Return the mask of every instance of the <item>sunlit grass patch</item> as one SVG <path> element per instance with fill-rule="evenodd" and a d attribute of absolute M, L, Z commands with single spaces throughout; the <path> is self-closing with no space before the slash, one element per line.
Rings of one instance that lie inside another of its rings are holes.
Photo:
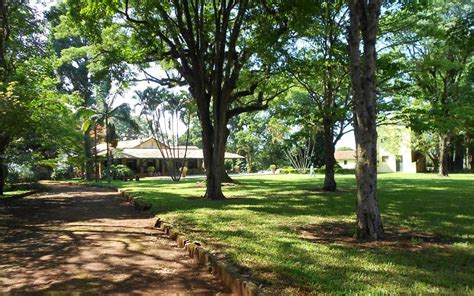
<path fill-rule="evenodd" d="M 340 191 L 333 193 L 321 192 L 323 177 L 319 175 L 314 177 L 297 175 L 253 176 L 237 178 L 239 185 L 224 187 L 227 201 L 212 201 L 198 199 L 204 194 L 205 188 L 197 183 L 203 180 L 190 179 L 176 184 L 170 181 L 145 179 L 139 182 L 115 182 L 115 184 L 152 203 L 154 212 L 161 218 L 172 223 L 193 238 L 219 252 L 264 286 L 264 291 L 271 293 L 306 293 L 310 292 L 341 293 L 357 292 L 368 293 L 474 293 L 474 222 L 474 175 L 453 175 L 448 178 L 425 174 L 380 174 L 379 179 L 379 200 L 385 228 L 391 232 L 401 229 L 405 231 L 422 234 L 404 242 L 408 247 L 379 246 L 371 247 L 349 244 L 339 241 L 320 243 L 303 238 L 301 228 L 318 225 L 343 223 L 350 226 L 355 221 L 355 181 L 352 175 L 338 175 L 337 180 Z M 421 248 L 416 247 L 423 243 L 423 236 L 441 238 Z"/>

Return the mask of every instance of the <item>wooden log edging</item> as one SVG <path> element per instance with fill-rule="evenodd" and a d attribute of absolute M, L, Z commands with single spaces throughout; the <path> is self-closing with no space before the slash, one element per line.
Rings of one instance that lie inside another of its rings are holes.
<path fill-rule="evenodd" d="M 162 231 L 166 234 L 173 240 L 177 242 L 179 248 L 183 248 L 187 251 L 189 256 L 192 258 L 194 263 L 202 267 L 204 267 L 221 281 L 221 282 L 227 289 L 231 290 L 233 295 L 250 296 L 254 296 L 259 295 L 259 289 L 257 285 L 251 281 L 240 275 L 237 269 L 229 264 L 222 262 L 215 256 L 197 242 L 192 242 L 182 233 L 177 230 L 170 224 L 165 222 L 158 218 L 154 228 Z M 123 198 L 133 204 L 138 209 L 147 210 L 151 208 L 151 204 L 139 199 L 135 199 L 132 195 L 125 191 L 115 188 Z"/>

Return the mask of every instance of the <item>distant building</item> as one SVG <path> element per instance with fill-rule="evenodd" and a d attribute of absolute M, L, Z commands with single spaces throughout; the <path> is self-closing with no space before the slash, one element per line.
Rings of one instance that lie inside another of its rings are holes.
<path fill-rule="evenodd" d="M 146 175 L 149 167 L 155 167 L 155 175 L 168 175 L 165 165 L 164 160 L 174 160 L 181 163 L 186 152 L 186 159 L 184 166 L 188 167 L 188 174 L 199 174 L 204 173 L 203 158 L 203 151 L 195 146 L 188 146 L 186 150 L 185 146 L 169 147 L 151 137 L 150 138 L 130 140 L 126 141 L 119 141 L 116 148 L 112 148 L 113 164 L 123 164 L 128 166 L 135 173 L 139 175 Z M 97 151 L 99 156 L 106 156 L 106 143 L 97 145 Z M 244 157 L 234 153 L 225 152 L 225 159 L 243 159 Z M 102 162 L 100 166 L 105 167 L 105 162 Z M 160 146 L 164 149 L 163 154 L 160 150 Z M 179 163 L 178 167 L 184 165 Z"/>
<path fill-rule="evenodd" d="M 383 126 L 378 128 L 377 155 L 378 172 L 385 173 L 397 172 L 412 173 L 422 172 L 426 171 L 426 158 L 412 147 L 412 135 L 410 129 L 400 126 Z M 335 151 L 335 158 L 339 165 L 343 168 L 351 169 L 355 168 L 356 158 L 355 151 Z"/>
<path fill-rule="evenodd" d="M 378 154 L 377 158 L 378 166 L 378 172 L 395 172 L 414 173 L 426 170 L 421 165 L 417 170 L 417 161 L 421 160 L 420 154 L 416 152 L 412 145 L 412 135 L 411 130 L 405 127 L 391 125 L 389 126 L 382 126 L 378 128 L 378 135 L 377 148 Z"/>
<path fill-rule="evenodd" d="M 355 153 L 354 149 L 349 151 L 336 151 L 334 155 L 337 162 L 342 168 L 347 169 L 355 169 L 356 161 Z"/>

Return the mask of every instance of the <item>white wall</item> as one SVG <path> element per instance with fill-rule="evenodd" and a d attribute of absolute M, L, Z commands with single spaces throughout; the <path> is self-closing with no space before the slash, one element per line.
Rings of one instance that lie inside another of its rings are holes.
<path fill-rule="evenodd" d="M 338 164 L 344 169 L 355 169 L 355 167 L 356 163 L 354 159 L 349 159 L 351 160 L 337 160 Z M 343 163 L 346 161 L 346 164 Z"/>
<path fill-rule="evenodd" d="M 378 144 L 378 154 L 377 158 L 378 162 L 378 172 L 396 172 L 396 157 L 397 155 L 401 156 L 402 160 L 400 167 L 400 172 L 411 173 L 416 173 L 416 162 L 412 162 L 411 135 L 410 130 L 404 127 L 391 127 L 399 130 L 399 136 L 395 140 L 399 142 L 399 149 L 395 154 L 384 147 L 384 143 L 379 140 L 377 144 Z M 383 134 L 383 129 L 379 132 Z"/>

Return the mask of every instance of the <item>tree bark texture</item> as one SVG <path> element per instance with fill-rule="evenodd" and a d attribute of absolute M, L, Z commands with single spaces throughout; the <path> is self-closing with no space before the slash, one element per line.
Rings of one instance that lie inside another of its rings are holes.
<path fill-rule="evenodd" d="M 91 129 L 89 129 L 85 132 L 84 137 L 84 147 L 85 163 L 84 168 L 85 166 L 85 179 L 87 180 L 91 180 L 93 179 L 94 169 L 94 163 L 92 150 L 93 142 L 91 138 L 90 133 Z"/>
<path fill-rule="evenodd" d="M 350 18 L 349 37 L 348 35 L 351 79 L 353 94 L 354 129 L 356 144 L 356 173 L 357 195 L 357 238 L 365 240 L 375 240 L 384 238 L 384 231 L 377 199 L 377 155 L 376 106 L 376 37 L 381 5 L 381 0 L 349 0 Z M 360 47 L 361 36 L 363 43 L 363 52 L 361 57 Z"/>
<path fill-rule="evenodd" d="M 333 140 L 333 125 L 332 121 L 328 120 L 324 120 L 324 137 L 325 159 L 325 176 L 323 188 L 324 191 L 329 191 L 331 192 L 336 191 L 337 185 L 335 179 L 335 159 L 334 155 L 335 151 L 335 148 Z"/>
<path fill-rule="evenodd" d="M 448 160 L 449 156 L 450 136 L 450 131 L 440 134 L 439 138 L 440 146 L 439 169 L 438 174 L 441 176 L 448 176 Z"/>
<path fill-rule="evenodd" d="M 214 126 L 207 125 L 202 131 L 204 160 L 204 164 L 206 169 L 206 192 L 203 198 L 214 200 L 219 200 L 226 199 L 222 191 L 222 184 L 225 171 L 224 168 L 224 158 L 227 139 L 229 131 L 225 125 L 218 125 L 214 124 Z M 216 128 L 220 130 L 220 132 L 213 132 Z M 205 122 L 201 122 L 203 126 L 206 126 Z M 226 122 L 225 119 L 222 123 Z"/>

